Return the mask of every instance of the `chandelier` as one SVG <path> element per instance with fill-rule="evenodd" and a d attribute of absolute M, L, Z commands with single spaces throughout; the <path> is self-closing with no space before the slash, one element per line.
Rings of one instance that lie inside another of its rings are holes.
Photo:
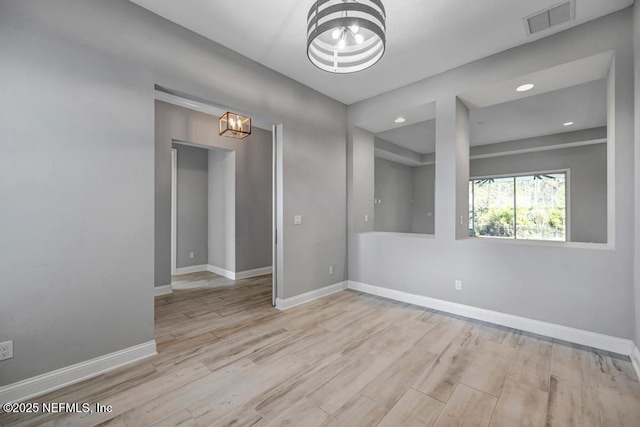
<path fill-rule="evenodd" d="M 384 7 L 380 0 L 319 0 L 314 2 L 308 14 L 307 25 L 307 54 L 311 62 L 320 69 L 334 73 L 351 73 L 367 69 L 380 60 L 385 51 L 386 15 Z"/>

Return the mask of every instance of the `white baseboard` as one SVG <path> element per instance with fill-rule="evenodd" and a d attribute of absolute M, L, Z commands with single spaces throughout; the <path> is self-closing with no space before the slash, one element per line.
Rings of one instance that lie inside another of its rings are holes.
<path fill-rule="evenodd" d="M 616 353 L 631 356 L 635 348 L 635 344 L 630 340 L 536 320 L 475 307 L 433 298 L 352 281 L 348 281 L 348 288 L 354 290 L 423 307 L 441 311 L 524 331 Z"/>
<path fill-rule="evenodd" d="M 169 283 L 169 285 L 165 285 L 156 287 L 154 288 L 155 296 L 160 296 L 174 293 L 172 287 Z"/>
<path fill-rule="evenodd" d="M 347 289 L 347 281 L 341 282 L 318 289 L 293 297 L 285 299 L 277 298 L 276 301 L 276 308 L 280 310 L 286 310 L 291 308 L 323 297 Z"/>
<path fill-rule="evenodd" d="M 0 404 L 23 401 L 96 376 L 105 372 L 156 354 L 156 343 L 155 340 L 148 342 L 67 367 L 12 384 L 0 388 Z"/>
<path fill-rule="evenodd" d="M 633 351 L 631 355 L 630 356 L 631 361 L 633 365 L 637 376 L 640 381 L 640 351 L 636 345 L 634 345 Z"/>
<path fill-rule="evenodd" d="M 222 276 L 228 278 L 232 280 L 236 280 L 236 273 L 210 264 L 206 266 L 206 271 L 221 275 Z"/>
<path fill-rule="evenodd" d="M 272 266 L 269 266 L 260 268 L 235 273 L 235 279 L 233 280 L 238 280 L 250 278 L 259 276 L 272 273 Z"/>
<path fill-rule="evenodd" d="M 179 268 L 176 271 L 176 275 L 188 274 L 193 273 L 207 271 L 214 273 L 233 280 L 238 280 L 250 278 L 272 273 L 272 266 L 264 267 L 256 269 L 239 272 L 235 272 L 209 264 L 210 265 L 201 265 L 189 267 Z"/>
<path fill-rule="evenodd" d="M 207 267 L 206 263 L 205 265 L 200 265 L 185 267 L 180 268 L 176 268 L 176 272 L 175 275 L 180 275 L 194 273 L 207 271 Z"/>

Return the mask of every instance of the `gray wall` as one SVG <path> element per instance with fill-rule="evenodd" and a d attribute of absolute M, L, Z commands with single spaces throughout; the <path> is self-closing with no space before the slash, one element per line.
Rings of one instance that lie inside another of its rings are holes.
<path fill-rule="evenodd" d="M 435 169 L 434 165 L 426 165 L 413 167 L 377 157 L 371 161 L 375 168 L 375 199 L 380 199 L 382 203 L 374 204 L 374 231 L 428 234 L 434 234 L 434 187 Z"/>
<path fill-rule="evenodd" d="M 412 168 L 412 173 L 414 193 L 413 195 L 412 230 L 413 233 L 427 234 L 434 234 L 435 226 L 435 217 L 434 213 L 435 209 L 435 165 L 425 165 Z"/>
<path fill-rule="evenodd" d="M 373 160 L 375 157 L 375 139 L 374 134 L 356 127 L 353 130 L 352 144 L 350 144 L 351 156 L 353 160 L 349 179 L 353 181 L 353 186 L 359 190 L 350 195 L 352 202 L 350 219 L 354 222 L 355 232 L 361 232 L 374 231 L 374 215 L 375 207 L 374 203 L 375 185 L 375 163 Z M 368 215 L 369 220 L 365 222 L 365 215 Z"/>
<path fill-rule="evenodd" d="M 177 268 L 207 264 L 208 260 L 208 173 L 209 165 L 208 153 L 205 149 L 177 144 L 172 145 L 177 151 L 177 255 Z M 190 252 L 194 252 L 194 259 L 189 258 Z"/>
<path fill-rule="evenodd" d="M 607 148 L 605 143 L 577 147 L 504 156 L 472 159 L 470 163 L 470 177 L 486 177 L 494 175 L 515 174 L 542 171 L 569 169 L 569 188 L 570 216 L 569 220 L 571 241 L 576 242 L 584 242 L 607 243 Z"/>
<path fill-rule="evenodd" d="M 635 276 L 635 342 L 637 347 L 640 348 L 640 249 L 640 209 L 640 111 L 640 2 L 635 2 L 633 9 L 634 30 L 633 35 L 635 58 L 635 252 L 634 256 Z"/>
<path fill-rule="evenodd" d="M 352 127 L 374 116 L 380 116 L 434 101 L 437 105 L 436 151 L 439 155 L 436 167 L 436 239 L 419 239 L 383 233 L 362 233 L 358 217 L 350 217 L 349 250 L 349 279 L 365 283 L 620 337 L 631 338 L 634 333 L 633 274 L 633 179 L 634 175 L 633 112 L 633 84 L 632 17 L 628 9 L 620 12 L 472 63 L 356 104 L 349 106 L 350 164 L 349 171 L 355 175 L 362 159 L 357 159 L 356 140 Z M 458 231 L 466 228 L 462 199 L 468 197 L 469 151 L 464 109 L 457 103 L 456 94 L 472 92 L 477 87 L 492 85 L 615 48 L 615 80 L 613 104 L 616 110 L 615 118 L 609 125 L 611 152 L 610 184 L 615 185 L 615 196 L 612 200 L 612 238 L 606 247 L 572 243 L 561 245 L 538 245 L 489 241 L 482 239 L 459 238 Z M 348 180 L 350 213 L 357 210 L 358 182 L 353 178 Z M 455 279 L 463 280 L 463 291 L 455 291 Z M 458 226 L 462 214 L 464 225 Z"/>
<path fill-rule="evenodd" d="M 208 240 L 209 256 L 207 263 L 213 266 L 234 272 L 237 258 L 236 231 L 236 152 L 231 150 L 211 149 L 208 156 L 209 168 L 208 204 L 209 208 L 209 231 Z M 271 245 L 263 249 L 271 255 Z"/>
<path fill-rule="evenodd" d="M 241 141 L 245 144 L 245 150 L 240 150 L 241 145 L 235 144 L 236 162 L 236 226 L 235 230 L 236 242 L 236 272 L 241 272 L 272 265 L 272 236 L 273 212 L 272 199 L 273 141 L 272 132 L 254 127 L 251 136 Z"/>
<path fill-rule="evenodd" d="M 346 148 L 346 107 L 337 102 L 206 39 L 123 0 L 97 1 L 71 0 L 0 1 L 0 137 L 0 179 L 1 221 L 0 269 L 3 284 L 0 302 L 0 340 L 13 339 L 15 357 L 0 366 L 0 386 L 153 340 L 154 222 L 154 83 L 254 114 L 269 122 L 283 123 L 283 209 L 285 221 L 280 239 L 284 243 L 283 296 L 290 297 L 346 279 Z M 306 225 L 294 229 L 292 215 L 305 214 Z M 163 194 L 156 199 L 156 207 L 170 206 L 170 198 Z M 170 168 L 170 156 L 155 159 L 158 166 Z M 333 277 L 328 275 L 326 265 L 336 265 Z"/>
<path fill-rule="evenodd" d="M 375 173 L 375 193 L 374 197 L 382 202 L 374 205 L 374 231 L 401 232 L 408 233 L 412 231 L 413 191 L 413 180 L 412 167 L 376 157 L 374 161 Z"/>
<path fill-rule="evenodd" d="M 214 116 L 156 100 L 156 159 L 164 159 L 170 156 L 171 141 L 182 141 L 233 153 L 231 166 L 224 160 L 232 158 L 219 153 L 209 155 L 210 176 L 209 181 L 209 264 L 234 272 L 240 272 L 272 265 L 272 132 L 254 127 L 250 136 L 241 140 L 218 136 L 217 128 L 218 118 Z M 170 207 L 163 203 L 156 208 L 155 216 L 156 268 L 156 286 L 162 286 L 168 279 L 165 266 L 170 260 Z M 164 161 L 156 166 L 156 199 L 163 201 L 170 197 L 170 169 Z M 224 169 L 214 170 L 213 164 L 224 164 Z M 229 179 L 229 172 L 235 178 Z M 224 204 L 216 205 L 223 200 Z"/>

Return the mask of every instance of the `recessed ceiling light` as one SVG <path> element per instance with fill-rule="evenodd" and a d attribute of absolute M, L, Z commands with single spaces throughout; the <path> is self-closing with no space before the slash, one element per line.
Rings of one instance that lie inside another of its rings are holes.
<path fill-rule="evenodd" d="M 530 90 L 534 88 L 534 84 L 527 83 L 529 84 L 524 84 L 516 88 L 518 89 L 515 89 L 519 92 L 525 92 Z"/>
<path fill-rule="evenodd" d="M 570 126 L 574 124 L 574 122 L 570 122 L 572 121 L 564 123 L 564 126 Z"/>
<path fill-rule="evenodd" d="M 403 123 L 407 120 L 406 119 L 402 117 L 399 117 L 394 120 L 396 124 L 397 123 Z"/>

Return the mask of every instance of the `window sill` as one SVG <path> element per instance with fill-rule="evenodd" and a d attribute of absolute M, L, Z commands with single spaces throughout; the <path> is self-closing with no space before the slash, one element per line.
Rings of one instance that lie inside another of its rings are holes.
<path fill-rule="evenodd" d="M 550 241 L 538 240 L 511 239 L 478 237 L 469 237 L 461 240 L 475 241 L 479 242 L 503 244 L 512 245 L 539 246 L 563 248 L 585 249 L 596 250 L 615 250 L 615 246 L 610 243 L 577 242 Z"/>
<path fill-rule="evenodd" d="M 405 237 L 414 238 L 431 239 L 435 239 L 435 234 L 422 234 L 418 233 L 400 232 L 392 232 L 372 231 L 367 232 L 362 232 L 357 234 L 370 235 L 390 236 Z"/>

